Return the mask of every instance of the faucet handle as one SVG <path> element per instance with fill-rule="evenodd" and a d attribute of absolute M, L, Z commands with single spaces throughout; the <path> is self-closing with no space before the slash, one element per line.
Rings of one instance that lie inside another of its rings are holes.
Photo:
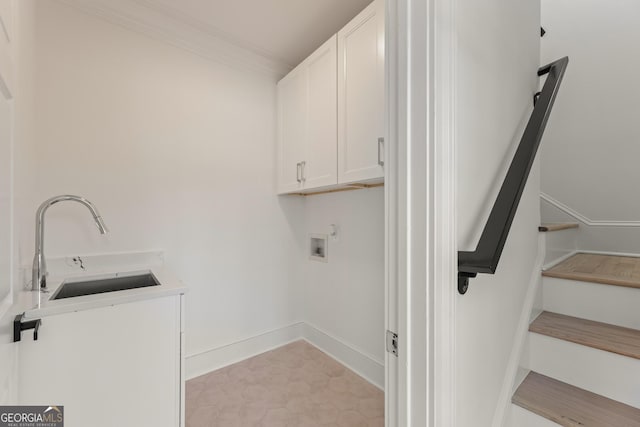
<path fill-rule="evenodd" d="M 33 337 L 34 341 L 38 341 L 38 332 L 42 322 L 41 319 L 37 319 L 25 322 L 23 321 L 24 313 L 15 316 L 14 322 L 14 335 L 13 342 L 17 342 L 21 341 L 21 331 L 27 330 L 34 329 Z"/>

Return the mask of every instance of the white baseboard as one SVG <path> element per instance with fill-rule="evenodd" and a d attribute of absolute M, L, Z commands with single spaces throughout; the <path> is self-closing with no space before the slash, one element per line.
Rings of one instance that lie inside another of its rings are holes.
<path fill-rule="evenodd" d="M 513 391 L 513 387 L 518 377 L 519 367 L 526 341 L 530 319 L 537 293 L 542 281 L 541 272 L 545 254 L 545 239 L 540 235 L 538 243 L 538 252 L 528 284 L 528 289 L 524 301 L 509 360 L 506 368 L 501 391 L 493 418 L 492 427 L 503 427 L 507 424 L 511 405 L 511 398 Z"/>
<path fill-rule="evenodd" d="M 578 214 L 562 205 L 554 202 L 545 195 L 541 200 L 541 213 L 545 222 L 564 222 L 577 220 L 581 222 L 580 227 L 574 231 L 575 243 L 574 249 L 587 250 L 592 250 L 597 252 L 608 251 L 628 253 L 640 253 L 640 221 L 621 221 L 601 220 L 595 221 Z"/>
<path fill-rule="evenodd" d="M 303 323 L 299 322 L 288 326 L 274 330 L 265 333 L 194 355 L 187 356 L 185 361 L 186 369 L 186 379 L 188 380 L 249 358 L 297 340 L 303 339 Z"/>
<path fill-rule="evenodd" d="M 186 356 L 186 380 L 197 377 L 279 347 L 297 340 L 303 339 L 321 350 L 377 387 L 383 390 L 385 374 L 384 362 L 380 362 L 316 327 L 303 322 L 294 324 L 197 354 Z"/>
<path fill-rule="evenodd" d="M 631 221 L 609 220 L 593 220 L 579 213 L 575 210 L 545 193 L 541 192 L 540 194 L 540 198 L 566 214 L 574 218 L 587 226 L 610 227 L 640 227 L 640 221 Z"/>
<path fill-rule="evenodd" d="M 384 389 L 385 373 L 384 362 L 379 361 L 359 350 L 351 346 L 310 324 L 304 323 L 303 327 L 305 340 L 349 368 L 380 389 Z"/>
<path fill-rule="evenodd" d="M 636 252 L 630 252 L 608 251 L 586 250 L 578 250 L 577 253 L 593 254 L 600 255 L 605 255 L 625 257 L 640 257 L 640 254 Z"/>

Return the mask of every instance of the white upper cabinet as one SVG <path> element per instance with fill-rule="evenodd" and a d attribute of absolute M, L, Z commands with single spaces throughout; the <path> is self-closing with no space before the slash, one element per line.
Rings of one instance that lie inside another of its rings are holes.
<path fill-rule="evenodd" d="M 314 188 L 337 184 L 337 117 L 336 113 L 337 93 L 337 49 L 336 36 L 334 36 L 307 59 L 308 87 L 308 103 L 306 156 L 304 160 L 303 176 L 305 188 Z"/>
<path fill-rule="evenodd" d="M 385 38 L 384 33 L 384 0 L 375 0 L 346 26 L 318 49 L 278 83 L 278 194 L 308 192 L 314 189 L 338 187 L 348 184 L 381 182 L 384 177 L 383 163 L 385 126 L 384 59 Z"/>
<path fill-rule="evenodd" d="M 337 184 L 337 121 L 336 114 L 337 92 L 337 77 L 336 73 L 337 51 L 336 35 L 335 35 L 278 83 L 278 194 L 301 191 L 307 189 L 333 185 Z"/>
<path fill-rule="evenodd" d="M 304 143 L 306 136 L 306 72 L 303 67 L 299 66 L 278 83 L 278 193 L 286 193 L 302 189 L 301 172 L 301 163 L 304 157 Z"/>
<path fill-rule="evenodd" d="M 384 26 L 384 0 L 376 0 L 341 30 L 338 34 L 338 182 L 342 184 L 369 180 L 384 177 L 383 163 L 385 126 L 384 115 L 385 96 L 384 91 L 384 73 L 385 69 L 384 52 L 385 45 Z"/>

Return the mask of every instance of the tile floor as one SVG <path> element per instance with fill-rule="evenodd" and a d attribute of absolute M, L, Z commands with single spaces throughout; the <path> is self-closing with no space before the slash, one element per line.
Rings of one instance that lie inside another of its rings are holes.
<path fill-rule="evenodd" d="M 294 427 L 317 426 L 365 427 L 384 426 L 384 397 L 383 392 L 305 341 L 298 341 L 188 381 L 186 387 L 186 427 L 233 427 L 262 426 Z"/>

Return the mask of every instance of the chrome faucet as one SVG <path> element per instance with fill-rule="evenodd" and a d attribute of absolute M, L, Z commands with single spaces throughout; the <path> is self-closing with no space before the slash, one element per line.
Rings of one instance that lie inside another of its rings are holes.
<path fill-rule="evenodd" d="M 59 202 L 66 201 L 74 201 L 80 203 L 89 209 L 98 228 L 101 234 L 106 234 L 108 230 L 103 220 L 98 211 L 92 203 L 83 197 L 70 195 L 61 195 L 49 199 L 42 203 L 38 209 L 36 215 L 36 221 L 35 254 L 33 262 L 32 279 L 32 291 L 45 290 L 47 286 L 46 281 L 47 272 L 46 263 L 44 255 L 44 216 L 49 207 Z"/>

